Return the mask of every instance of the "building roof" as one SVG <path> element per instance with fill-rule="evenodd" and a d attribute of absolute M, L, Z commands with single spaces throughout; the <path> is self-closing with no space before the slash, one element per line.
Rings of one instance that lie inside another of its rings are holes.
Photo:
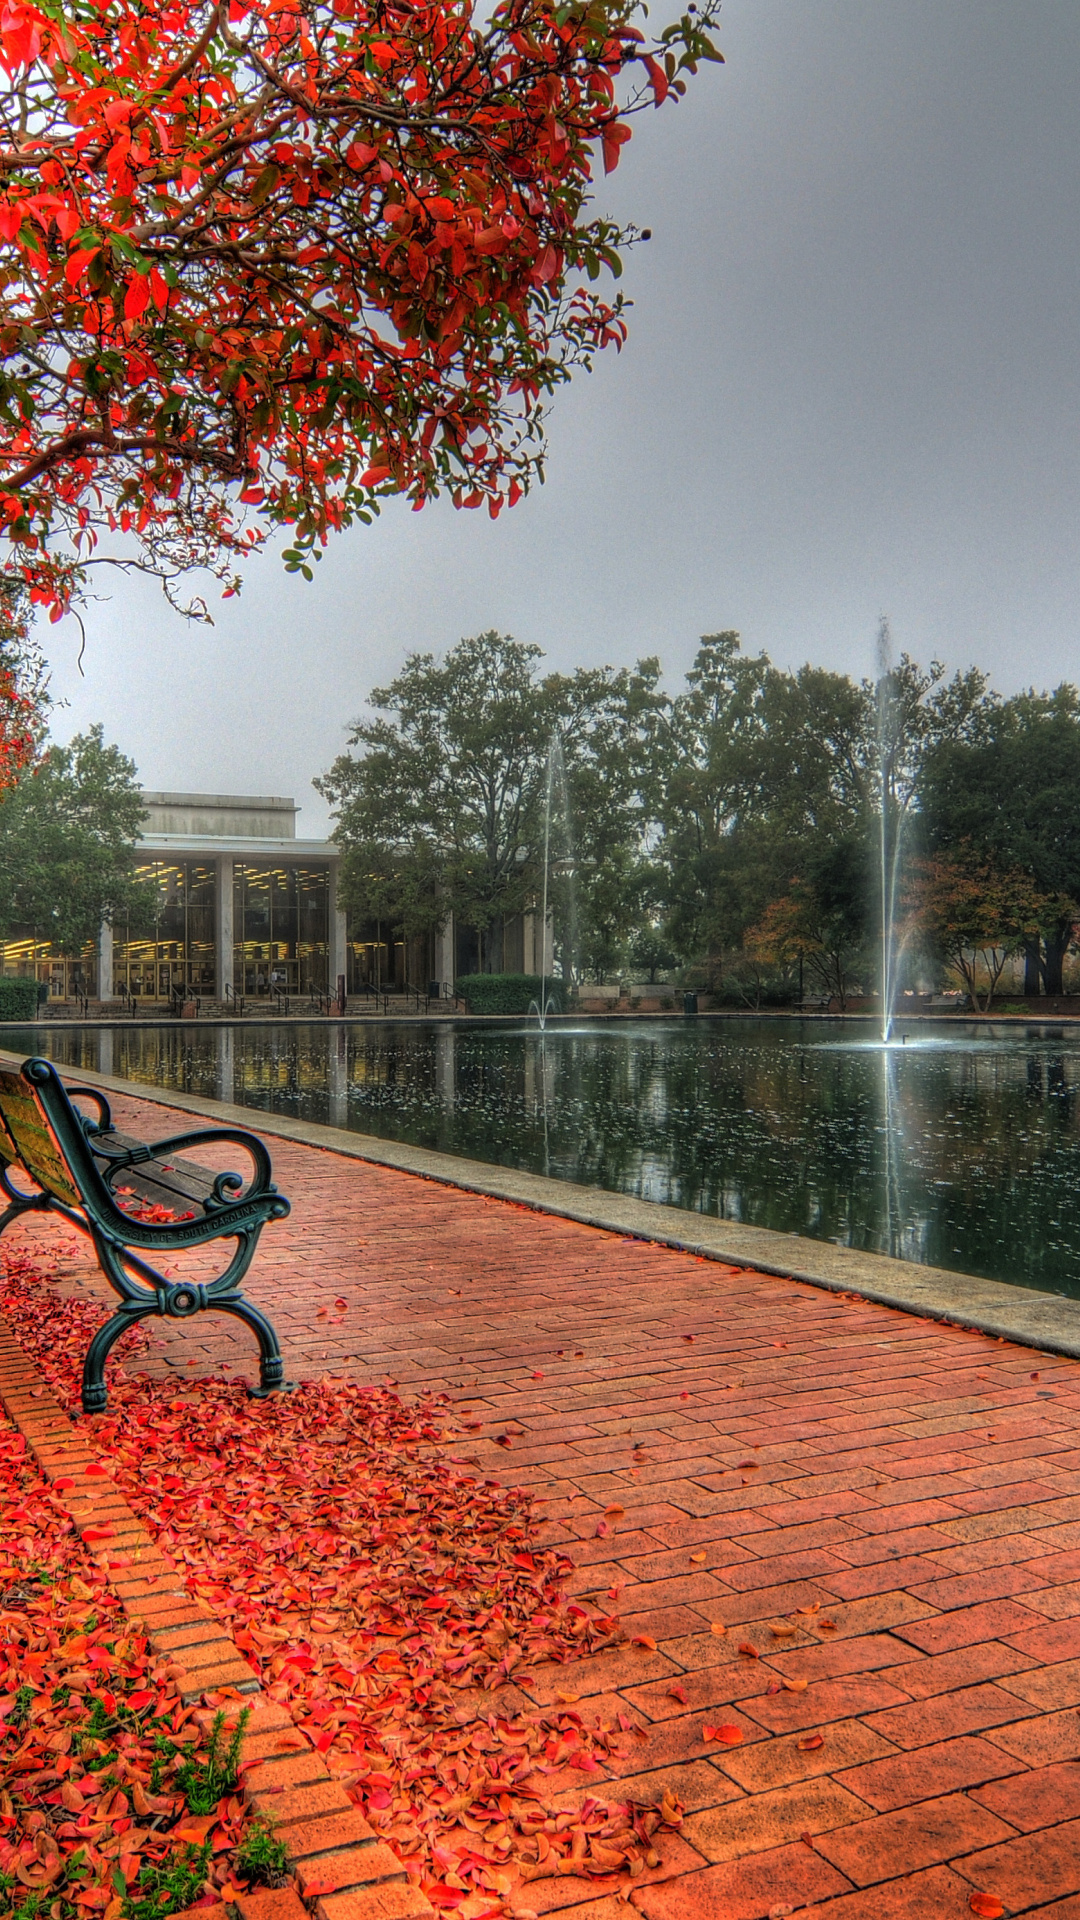
<path fill-rule="evenodd" d="M 210 860 L 223 856 L 250 863 L 277 862 L 303 863 L 307 859 L 323 860 L 340 858 L 342 849 L 334 842 L 324 839 L 287 839 L 265 837 L 221 836 L 146 833 L 139 835 L 138 846 L 140 853 L 149 853 L 176 858 L 185 857 Z"/>
<path fill-rule="evenodd" d="M 142 790 L 147 819 L 138 839 L 140 851 L 175 859 L 182 857 L 207 860 L 225 856 L 250 864 L 302 863 L 307 860 L 330 860 L 340 857 L 340 849 L 326 838 L 296 838 L 296 803 L 291 797 L 169 792 Z"/>

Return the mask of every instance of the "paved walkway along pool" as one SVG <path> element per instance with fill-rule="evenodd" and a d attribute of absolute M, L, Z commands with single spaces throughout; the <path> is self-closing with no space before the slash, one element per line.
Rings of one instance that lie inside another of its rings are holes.
<path fill-rule="evenodd" d="M 573 1691 L 599 1707 L 628 1709 L 644 1730 L 630 1792 L 673 1786 L 688 1810 L 681 1834 L 664 1843 L 668 1878 L 634 1890 L 631 1905 L 653 1920 L 757 1920 L 797 1911 L 834 1920 L 960 1920 L 977 1890 L 998 1897 L 1006 1911 L 1080 1920 L 1080 1364 L 791 1282 L 732 1268 L 277 1138 L 268 1138 L 278 1182 L 294 1203 L 290 1221 L 265 1232 L 247 1290 L 275 1319 L 293 1378 L 327 1372 L 445 1390 L 476 1418 L 470 1449 L 482 1471 L 528 1486 L 548 1500 L 551 1536 L 568 1542 L 578 1564 L 576 1586 L 618 1608 L 627 1644 L 524 1689 L 538 1700 Z M 208 1318 L 179 1327 L 151 1322 L 150 1368 L 251 1372 L 253 1349 L 229 1320 Z M 529 1884 L 527 1905 L 584 1920 L 618 1920 L 628 1909 L 614 1895 L 569 1878 Z M 177 1129 L 176 1112 L 117 1097 L 117 1123 L 151 1138 Z M 65 1281 L 107 1296 L 87 1249 L 74 1248 Z M 64 1231 L 40 1220 L 12 1231 L 30 1243 Z M 703 1727 L 741 1728 L 740 1745 L 705 1741 Z"/>

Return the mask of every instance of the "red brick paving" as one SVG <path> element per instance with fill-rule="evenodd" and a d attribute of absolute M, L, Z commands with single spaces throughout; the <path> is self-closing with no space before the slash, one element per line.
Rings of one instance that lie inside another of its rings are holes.
<path fill-rule="evenodd" d="M 447 1390 L 476 1426 L 467 1448 L 478 1469 L 528 1486 L 548 1502 L 550 1538 L 568 1542 L 578 1562 L 575 1587 L 617 1606 L 629 1634 L 655 1638 L 520 1684 L 538 1702 L 566 1690 L 631 1714 L 642 1729 L 636 1772 L 622 1786 L 644 1797 L 671 1783 L 688 1806 L 683 1832 L 666 1849 L 667 1878 L 632 1890 L 632 1903 L 651 1920 L 754 1920 L 798 1910 L 813 1920 L 949 1920 L 967 1913 L 974 1888 L 998 1895 L 1008 1912 L 1080 1919 L 1080 1365 L 794 1283 L 734 1269 L 271 1137 L 276 1176 L 294 1204 L 290 1221 L 265 1231 L 248 1290 L 275 1320 L 293 1378 L 328 1372 Z M 207 1316 L 179 1327 L 153 1322 L 150 1371 L 255 1370 L 246 1334 L 231 1321 Z M 627 1909 L 612 1889 L 567 1879 L 529 1883 L 526 1905 L 575 1920 L 617 1920 Z M 118 1099 L 119 1124 L 146 1137 L 176 1130 L 176 1112 Z M 65 1284 L 106 1293 L 82 1245 L 64 1263 Z M 741 1726 L 743 1744 L 719 1748 L 702 1735 L 707 1722 Z M 58 1229 L 36 1220 L 16 1229 L 26 1240 L 51 1239 Z"/>

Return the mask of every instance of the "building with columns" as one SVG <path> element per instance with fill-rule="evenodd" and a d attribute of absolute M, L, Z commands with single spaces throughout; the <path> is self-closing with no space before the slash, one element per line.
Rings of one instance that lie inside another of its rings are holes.
<path fill-rule="evenodd" d="M 197 997 L 225 1002 L 234 995 L 267 997 L 276 989 L 296 995 L 332 991 L 339 975 L 349 973 L 345 916 L 337 902 L 338 848 L 330 841 L 297 838 L 295 801 L 283 797 L 185 794 L 146 791 L 143 796 L 147 812 L 139 842 L 138 876 L 151 887 L 156 904 L 153 925 L 130 929 L 121 925 L 102 928 L 97 955 L 98 998 L 167 1002 L 180 988 Z"/>
<path fill-rule="evenodd" d="M 137 874 L 149 887 L 154 909 L 149 924 L 102 926 L 98 941 L 77 955 L 57 953 L 39 929 L 27 928 L 0 946 L 0 972 L 38 978 L 54 1004 L 80 1000 L 166 1005 L 180 996 L 213 1003 L 334 992 L 343 974 L 350 994 L 428 988 L 434 981 L 447 994 L 456 978 L 477 969 L 476 931 L 449 920 L 433 936 L 405 941 L 377 922 L 350 925 L 337 897 L 341 851 L 332 840 L 298 838 L 292 798 L 143 791 L 146 815 L 138 844 Z M 550 928 L 545 958 L 538 916 L 525 913 L 503 928 L 504 966 L 511 971 L 551 971 Z"/>

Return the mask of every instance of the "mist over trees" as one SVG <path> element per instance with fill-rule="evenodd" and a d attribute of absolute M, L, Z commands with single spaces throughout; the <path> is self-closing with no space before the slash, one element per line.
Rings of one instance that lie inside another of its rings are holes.
<path fill-rule="evenodd" d="M 1059 995 L 1080 921 L 1080 695 L 1072 686 L 1002 700 L 977 667 L 949 675 L 936 660 L 924 668 L 906 655 L 862 682 L 818 667 L 782 670 L 730 631 L 704 636 L 682 687 L 668 691 L 656 657 L 627 666 L 544 674 L 542 650 L 491 631 L 463 641 L 444 656 L 413 654 L 390 685 L 369 695 L 374 715 L 353 724 L 349 749 L 316 784 L 331 803 L 345 854 L 344 894 L 351 911 L 413 933 L 440 925 L 449 911 L 480 931 L 484 967 L 499 970 L 505 920 L 540 902 L 546 821 L 556 954 L 568 979 L 677 977 L 754 1005 L 814 994 L 839 1002 L 880 989 L 882 831 L 896 861 L 903 983 L 954 984 L 987 1005 L 1013 956 L 1024 954 L 1027 992 Z"/>

